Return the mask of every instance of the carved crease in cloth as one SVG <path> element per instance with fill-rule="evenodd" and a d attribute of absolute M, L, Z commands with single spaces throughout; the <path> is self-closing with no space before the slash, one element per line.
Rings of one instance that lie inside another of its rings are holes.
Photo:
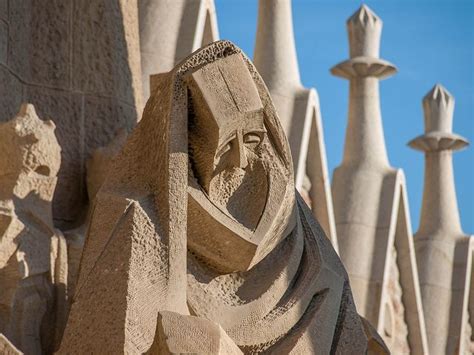
<path fill-rule="evenodd" d="M 193 302 L 204 296 L 199 294 L 199 288 L 206 287 L 203 282 L 196 282 L 200 275 L 187 276 L 187 265 L 186 230 L 188 188 L 187 91 L 182 77 L 190 70 L 233 54 L 241 54 L 240 50 L 229 41 L 219 41 L 197 51 L 168 73 L 159 75 L 144 111 L 143 117 L 114 162 L 106 181 L 97 195 L 83 253 L 75 296 L 62 344 L 60 353 L 67 353 L 70 348 L 83 354 L 105 349 L 111 353 L 145 353 L 154 341 L 159 311 L 168 311 L 189 315 L 188 304 L 195 313 L 204 312 L 212 319 L 211 310 L 200 309 Z M 259 245 L 258 256 L 262 261 L 244 277 L 263 284 L 251 291 L 252 285 L 243 283 L 240 291 L 229 290 L 226 297 L 212 302 L 227 301 L 223 309 L 233 315 L 221 325 L 244 351 L 252 352 L 267 349 L 292 349 L 303 353 L 311 345 L 325 344 L 327 351 L 364 353 L 367 341 L 353 302 L 345 272 L 337 256 L 304 204 L 295 205 L 295 194 L 290 194 L 292 208 L 288 212 L 296 212 L 298 224 L 291 233 L 268 234 Z M 264 83 L 251 62 L 242 54 L 250 73 L 256 84 L 265 110 L 267 133 L 286 165 L 292 167 L 291 157 L 287 141 Z M 257 327 L 269 327 L 269 332 L 261 339 L 255 337 L 251 331 Z M 297 260 L 290 265 L 288 258 Z M 230 275 L 223 278 L 239 277 L 239 275 Z"/>

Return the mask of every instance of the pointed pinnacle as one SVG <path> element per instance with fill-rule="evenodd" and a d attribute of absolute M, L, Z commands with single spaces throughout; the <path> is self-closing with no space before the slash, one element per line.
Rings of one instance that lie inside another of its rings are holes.
<path fill-rule="evenodd" d="M 350 54 L 351 58 L 362 56 L 375 58 L 379 58 L 380 37 L 383 23 L 381 19 L 369 8 L 365 5 L 363 5 L 346 21 L 349 39 Z"/>
<path fill-rule="evenodd" d="M 423 105 L 425 121 L 425 132 L 438 131 L 452 133 L 452 124 L 455 99 L 441 84 L 436 84 L 425 96 L 423 99 Z"/>
<path fill-rule="evenodd" d="M 454 103 L 454 98 L 450 92 L 443 86 L 441 84 L 437 83 L 423 98 L 423 102 L 431 101 L 435 101 L 439 104 L 448 105 L 452 102 Z"/>
<path fill-rule="evenodd" d="M 348 18 L 347 23 L 349 25 L 359 26 L 363 26 L 374 25 L 378 23 L 382 24 L 382 20 L 366 5 L 364 3 L 353 15 Z"/>

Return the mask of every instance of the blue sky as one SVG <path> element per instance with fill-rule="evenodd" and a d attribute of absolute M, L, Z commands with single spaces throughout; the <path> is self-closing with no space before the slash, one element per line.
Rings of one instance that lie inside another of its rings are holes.
<path fill-rule="evenodd" d="M 403 168 L 406 174 L 412 224 L 414 232 L 418 229 L 423 186 L 424 155 L 407 147 L 405 143 L 424 132 L 421 99 L 436 83 L 441 83 L 452 93 L 456 100 L 453 131 L 465 137 L 474 145 L 474 0 L 376 0 L 364 2 L 384 21 L 380 57 L 395 64 L 399 70 L 398 74 L 381 82 L 381 106 L 386 143 L 391 166 Z M 363 3 L 351 0 L 293 0 L 293 18 L 296 44 L 302 82 L 307 87 L 314 87 L 319 92 L 330 175 L 342 159 L 348 104 L 348 82 L 330 75 L 329 70 L 332 66 L 348 58 L 348 45 L 345 21 Z M 216 4 L 220 37 L 234 42 L 251 58 L 253 54 L 257 16 L 258 0 L 215 0 Z M 474 146 L 453 154 L 456 186 L 462 225 L 466 233 L 474 234 Z"/>

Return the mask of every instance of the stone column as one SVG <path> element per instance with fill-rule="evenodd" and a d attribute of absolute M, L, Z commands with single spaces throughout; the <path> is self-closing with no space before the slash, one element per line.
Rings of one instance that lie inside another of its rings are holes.
<path fill-rule="evenodd" d="M 337 251 L 337 243 L 329 177 L 327 169 L 325 146 L 318 94 L 314 88 L 306 89 L 301 83 L 294 38 L 291 0 L 259 0 L 258 24 L 254 54 L 254 62 L 269 90 L 283 127 L 287 136 L 291 149 L 295 174 L 295 186 L 313 210 L 313 214 L 317 219 Z"/>
<path fill-rule="evenodd" d="M 454 98 L 443 86 L 436 84 L 423 100 L 425 133 L 409 142 L 411 148 L 425 152 L 425 167 L 424 188 L 419 230 L 415 235 L 415 243 L 421 290 L 426 321 L 428 340 L 431 354 L 453 354 L 459 351 L 463 315 L 464 291 L 467 286 L 460 276 L 466 274 L 468 245 L 461 226 L 453 176 L 452 152 L 463 148 L 469 143 L 462 137 L 452 133 Z"/>
<path fill-rule="evenodd" d="M 335 66 L 330 70 L 334 75 L 350 80 L 349 115 L 344 152 L 343 165 L 347 165 L 379 169 L 388 168 L 389 164 L 384 140 L 379 97 L 379 79 L 385 78 L 394 74 L 396 70 L 393 65 L 379 58 L 379 51 L 382 22 L 369 8 L 364 5 L 347 20 L 347 28 L 349 37 L 350 59 Z"/>
<path fill-rule="evenodd" d="M 347 21 L 347 26 L 350 50 L 350 59 L 339 64 L 331 69 L 332 74 L 349 80 L 349 109 L 343 160 L 341 165 L 334 171 L 332 190 L 340 255 L 351 277 L 355 299 L 359 312 L 377 327 L 379 320 L 379 309 L 376 305 L 380 300 L 381 290 L 384 277 L 385 258 L 389 228 L 392 223 L 391 211 L 393 203 L 393 193 L 394 185 L 387 182 L 394 181 L 397 171 L 390 166 L 385 146 L 379 100 L 379 79 L 385 78 L 395 73 L 396 69 L 392 64 L 379 58 L 379 50 L 382 25 L 381 19 L 363 4 Z"/>
<path fill-rule="evenodd" d="M 269 90 L 278 113 L 282 125 L 289 140 L 293 155 L 293 159 L 296 166 L 300 154 L 299 149 L 296 145 L 301 143 L 301 136 L 292 132 L 303 130 L 304 117 L 295 117 L 295 95 L 306 90 L 301 83 L 294 37 L 292 15 L 291 0 L 259 0 L 258 23 L 253 61 Z M 299 116 L 304 116 L 304 112 L 299 112 Z M 299 173 L 295 165 L 295 175 Z"/>
<path fill-rule="evenodd" d="M 140 43 L 142 74 L 143 100 L 147 101 L 150 95 L 150 75 L 167 72 L 173 68 L 175 64 L 202 46 L 206 45 L 219 39 L 214 0 L 140 0 L 138 4 L 139 10 Z"/>
<path fill-rule="evenodd" d="M 258 11 L 258 23 L 254 55 L 254 62 L 270 91 L 278 90 L 282 91 L 285 89 L 288 91 L 302 88 L 297 58 L 294 36 L 291 4 L 291 0 L 260 0 Z"/>

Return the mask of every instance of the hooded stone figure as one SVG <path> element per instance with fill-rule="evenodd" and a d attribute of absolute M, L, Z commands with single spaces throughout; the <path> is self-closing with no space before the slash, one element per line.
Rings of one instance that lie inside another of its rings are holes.
<path fill-rule="evenodd" d="M 266 87 L 250 61 L 229 41 L 219 41 L 195 52 L 168 73 L 155 76 L 152 81 L 153 90 L 141 121 L 116 159 L 105 183 L 97 195 L 82 259 L 76 291 L 60 353 L 226 353 L 345 353 L 363 354 L 369 349 L 383 351 L 383 344 L 370 326 L 358 316 L 354 305 L 346 272 L 328 240 L 294 187 L 291 157 L 288 144 Z"/>

